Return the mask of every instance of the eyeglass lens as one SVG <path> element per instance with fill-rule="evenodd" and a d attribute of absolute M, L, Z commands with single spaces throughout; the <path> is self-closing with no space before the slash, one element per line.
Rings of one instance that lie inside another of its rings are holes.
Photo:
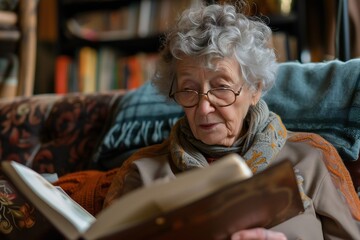
<path fill-rule="evenodd" d="M 198 104 L 202 95 L 207 95 L 208 100 L 213 104 L 217 106 L 226 106 L 230 105 L 235 102 L 236 98 L 236 93 L 230 89 L 212 89 L 205 93 L 199 93 L 196 91 L 192 90 L 182 91 L 174 93 L 174 97 L 176 102 L 185 107 L 192 107 Z"/>

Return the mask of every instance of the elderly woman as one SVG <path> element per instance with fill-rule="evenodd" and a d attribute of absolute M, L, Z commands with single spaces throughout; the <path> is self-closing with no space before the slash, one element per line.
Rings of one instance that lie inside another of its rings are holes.
<path fill-rule="evenodd" d="M 270 46 L 271 31 L 264 23 L 250 19 L 230 5 L 208 5 L 185 10 L 172 30 L 168 33 L 153 82 L 162 94 L 167 95 L 183 107 L 186 116 L 178 121 L 173 128 L 169 139 L 161 144 L 142 149 L 130 157 L 116 173 L 105 200 L 105 207 L 115 199 L 135 189 L 164 177 L 175 178 L 176 174 L 195 168 L 205 167 L 225 155 L 234 152 L 240 154 L 254 172 L 261 171 L 274 163 L 287 159 L 292 162 L 298 176 L 305 212 L 269 230 L 258 228 L 239 231 L 231 235 L 233 239 L 360 239 L 359 222 L 354 219 L 347 204 L 340 196 L 324 163 L 325 153 L 310 144 L 294 140 L 295 133 L 287 132 L 279 116 L 270 111 L 261 96 L 274 85 L 277 66 L 274 50 Z"/>

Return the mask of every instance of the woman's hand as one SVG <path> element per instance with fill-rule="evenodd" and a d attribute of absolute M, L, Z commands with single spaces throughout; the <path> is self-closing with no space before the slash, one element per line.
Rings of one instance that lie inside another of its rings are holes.
<path fill-rule="evenodd" d="M 285 240 L 287 239 L 285 235 L 283 233 L 274 231 L 268 230 L 264 228 L 254 228 L 252 229 L 242 230 L 235 233 L 231 235 L 231 240 Z"/>

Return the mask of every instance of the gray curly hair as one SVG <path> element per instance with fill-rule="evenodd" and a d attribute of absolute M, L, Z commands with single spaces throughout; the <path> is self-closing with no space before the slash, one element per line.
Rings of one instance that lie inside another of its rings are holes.
<path fill-rule="evenodd" d="M 180 16 L 174 27 L 170 30 L 166 36 L 155 73 L 152 79 L 153 85 L 158 89 L 160 93 L 166 96 L 168 95 L 172 82 L 176 80 L 175 64 L 183 55 L 202 59 L 205 66 L 211 68 L 213 59 L 218 58 L 231 57 L 235 56 L 241 67 L 241 73 L 245 81 L 251 86 L 256 88 L 260 82 L 263 88 L 263 93 L 270 89 L 274 83 L 277 67 L 276 56 L 273 49 L 269 47 L 272 33 L 269 27 L 264 23 L 257 19 L 252 19 L 237 11 L 235 6 L 226 4 L 222 5 L 216 4 L 206 6 L 202 4 L 199 6 L 185 10 Z M 238 9 L 244 10 L 244 4 L 239 4 Z"/>

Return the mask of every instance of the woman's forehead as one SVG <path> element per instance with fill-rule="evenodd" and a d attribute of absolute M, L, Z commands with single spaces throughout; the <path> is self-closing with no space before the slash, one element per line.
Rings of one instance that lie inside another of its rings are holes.
<path fill-rule="evenodd" d="M 239 64 L 236 59 L 236 58 L 231 57 L 217 58 L 213 58 L 210 63 L 203 58 L 199 58 L 191 57 L 188 56 L 183 58 L 176 61 L 176 70 L 179 71 L 189 70 L 194 69 L 194 70 L 198 69 L 212 71 L 227 71 L 231 69 L 239 69 Z"/>

